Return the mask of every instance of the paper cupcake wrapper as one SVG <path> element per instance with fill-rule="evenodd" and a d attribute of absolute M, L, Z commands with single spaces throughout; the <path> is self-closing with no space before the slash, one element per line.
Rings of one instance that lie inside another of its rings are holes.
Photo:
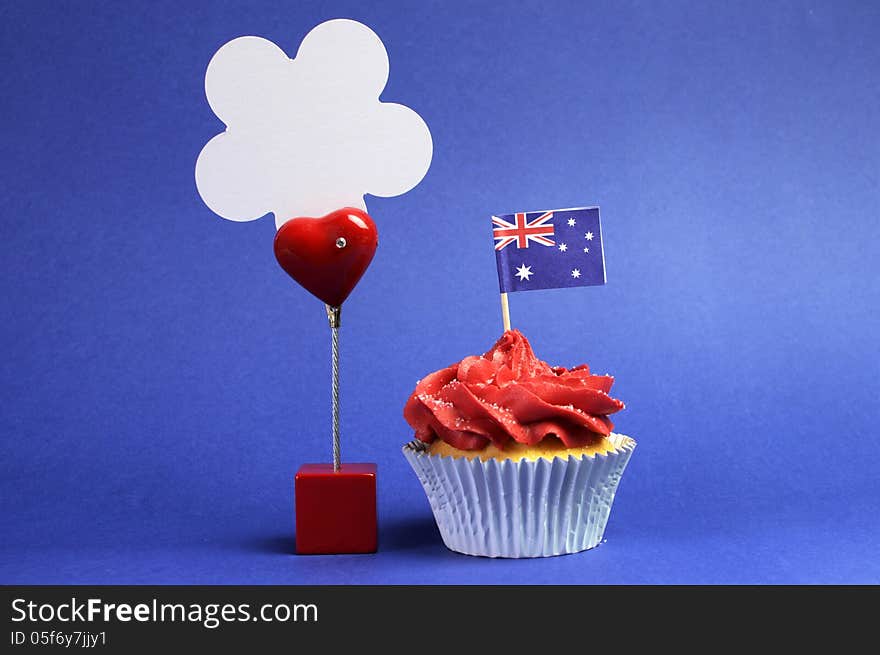
<path fill-rule="evenodd" d="M 613 433 L 610 437 L 616 450 L 591 456 L 529 460 L 486 460 L 431 455 L 423 442 L 413 441 L 403 446 L 403 453 L 421 482 L 427 496 L 444 543 L 450 550 L 477 556 L 518 558 L 551 556 L 578 552 L 597 546 L 602 540 L 618 484 L 636 445 L 634 439 Z"/>

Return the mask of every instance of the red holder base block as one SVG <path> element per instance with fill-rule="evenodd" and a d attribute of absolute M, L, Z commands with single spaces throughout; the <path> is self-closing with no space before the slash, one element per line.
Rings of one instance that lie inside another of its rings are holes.
<path fill-rule="evenodd" d="M 298 471 L 295 477 L 296 531 L 296 551 L 300 554 L 374 553 L 377 549 L 376 464 L 368 463 L 344 463 L 338 472 L 334 472 L 332 464 L 304 464 Z"/>

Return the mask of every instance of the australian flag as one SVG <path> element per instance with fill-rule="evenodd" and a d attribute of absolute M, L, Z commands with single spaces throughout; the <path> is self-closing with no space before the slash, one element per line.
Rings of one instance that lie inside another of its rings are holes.
<path fill-rule="evenodd" d="M 599 207 L 548 210 L 492 216 L 493 233 L 500 288 L 502 293 L 541 289 L 601 285 L 606 282 Z"/>

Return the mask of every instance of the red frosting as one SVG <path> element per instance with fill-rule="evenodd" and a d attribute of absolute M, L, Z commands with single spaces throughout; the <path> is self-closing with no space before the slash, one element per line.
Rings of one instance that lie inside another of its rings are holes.
<path fill-rule="evenodd" d="M 505 332 L 484 356 L 470 356 L 458 363 L 430 374 L 419 382 L 404 409 L 404 417 L 414 429 L 416 438 L 428 444 L 438 437 L 455 448 L 467 450 L 481 449 L 491 443 L 502 449 L 509 439 L 532 446 L 550 435 L 557 437 L 569 448 L 586 446 L 600 435 L 609 435 L 614 426 L 607 416 L 622 409 L 624 404 L 608 395 L 614 380 L 610 375 L 591 375 L 587 364 L 572 368 L 552 367 L 535 356 L 527 339 L 516 329 Z"/>

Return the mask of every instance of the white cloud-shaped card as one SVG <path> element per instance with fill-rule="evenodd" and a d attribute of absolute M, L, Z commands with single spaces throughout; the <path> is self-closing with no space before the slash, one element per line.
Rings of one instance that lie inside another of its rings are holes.
<path fill-rule="evenodd" d="M 377 35 L 363 24 L 342 18 L 319 24 L 305 36 L 293 60 L 273 42 L 253 35 L 234 39 L 220 48 L 209 63 L 205 80 L 206 97 L 214 113 L 226 124 L 226 130 L 209 141 L 198 156 L 195 173 L 197 188 L 206 205 L 220 217 L 234 221 L 251 221 L 273 212 L 277 227 L 297 216 L 320 216 L 346 206 L 366 209 L 364 195 L 388 197 L 404 194 L 419 183 L 428 170 L 432 156 L 432 139 L 427 125 L 417 113 L 404 105 L 379 101 L 389 75 L 389 61 L 385 47 Z"/>

